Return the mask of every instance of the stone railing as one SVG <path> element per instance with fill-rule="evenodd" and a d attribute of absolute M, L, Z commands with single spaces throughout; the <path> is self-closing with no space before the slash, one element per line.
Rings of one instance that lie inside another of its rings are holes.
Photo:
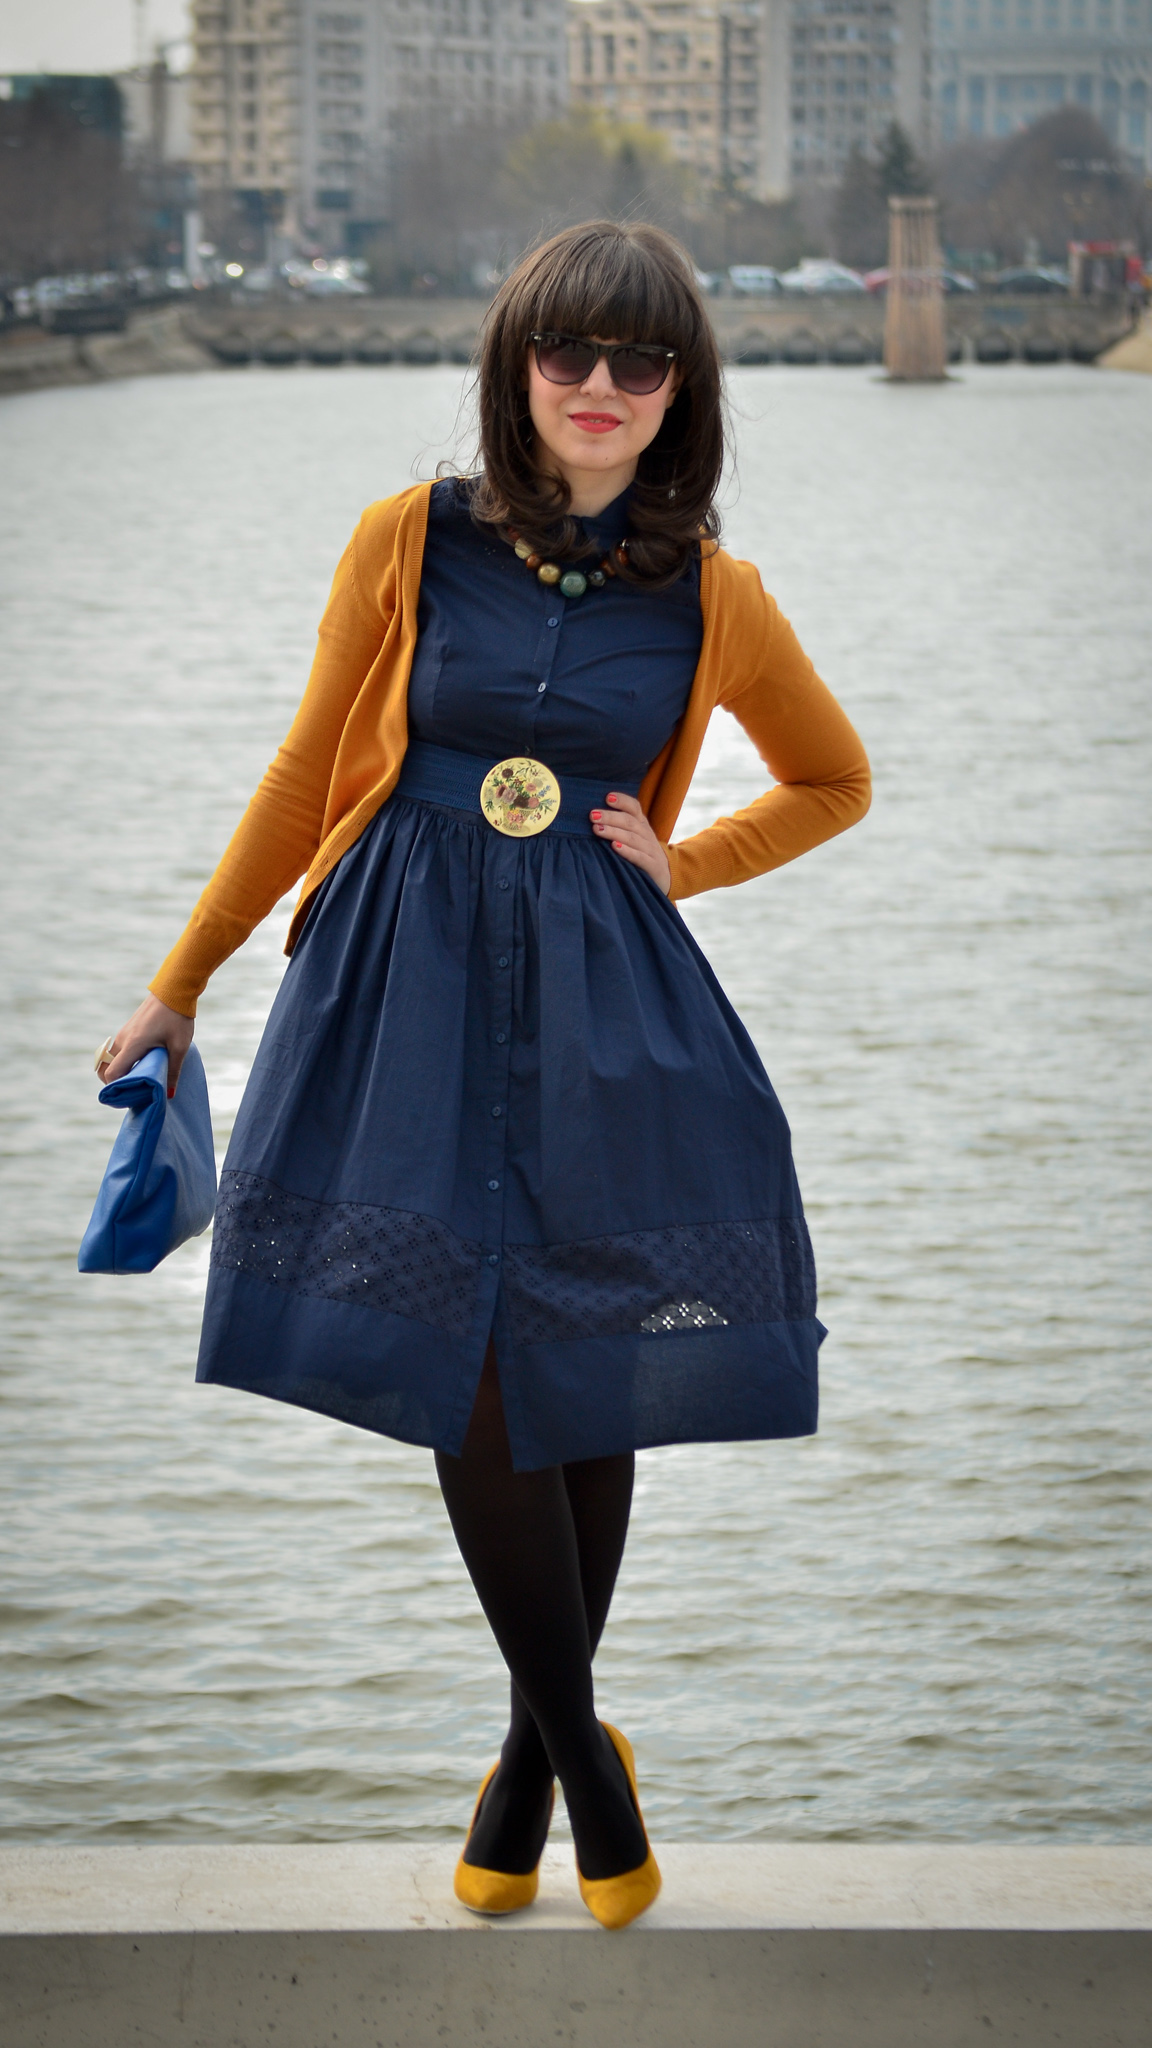
<path fill-rule="evenodd" d="M 360 1843 L 344 1846 L 9 1847 L 0 1851 L 0 2036 L 5 2048 L 366 2048 L 760 2048 L 967 2048 L 1005 2042 L 1017 2048 L 1146 2048 L 1152 2033 L 1152 1847 L 681 1844 L 658 1848 L 666 1885 L 653 1910 L 623 1934 L 603 1934 L 578 1901 L 569 1850 L 547 1851 L 537 1905 L 504 1921 L 480 1921 L 457 1906 L 451 1894 L 452 1847 Z"/>
<path fill-rule="evenodd" d="M 264 361 L 466 363 L 472 358 L 485 308 L 482 300 L 351 299 L 195 308 L 188 315 L 188 333 L 223 362 Z M 883 297 L 854 295 L 708 299 L 707 304 L 724 357 L 733 362 L 862 363 L 880 360 L 885 310 Z M 1131 316 L 1122 302 L 1075 301 L 1062 296 L 1017 298 L 965 293 L 947 298 L 945 311 L 951 358 L 987 361 L 1091 361 L 1127 330 Z"/>
<path fill-rule="evenodd" d="M 485 307 L 481 299 L 389 299 L 305 300 L 293 299 L 163 308 L 134 315 L 122 333 L 63 336 L 23 328 L 0 335 L 0 394 L 123 376 L 230 366 L 359 363 L 466 364 L 472 359 Z M 884 318 L 883 299 L 854 295 L 847 297 L 709 299 L 708 306 L 725 359 L 735 363 L 866 364 L 880 361 Z M 946 300 L 950 360 L 1047 363 L 1065 360 L 1092 362 L 1129 331 L 1131 315 L 1123 303 L 967 294 Z"/>

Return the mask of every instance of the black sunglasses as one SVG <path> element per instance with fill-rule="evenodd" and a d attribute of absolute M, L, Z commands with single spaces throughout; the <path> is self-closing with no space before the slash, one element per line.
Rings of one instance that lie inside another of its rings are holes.
<path fill-rule="evenodd" d="M 540 374 L 549 381 L 563 386 L 584 383 L 602 356 L 607 359 L 611 380 L 617 388 L 629 395 L 653 395 L 666 381 L 678 351 L 658 345 L 641 343 L 601 344 L 589 339 L 548 331 L 531 333 Z"/>

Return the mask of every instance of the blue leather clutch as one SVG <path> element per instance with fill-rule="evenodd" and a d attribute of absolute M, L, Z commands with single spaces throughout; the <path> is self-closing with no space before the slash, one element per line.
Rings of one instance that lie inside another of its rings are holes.
<path fill-rule="evenodd" d="M 217 1182 L 209 1102 L 203 1062 L 194 1043 L 185 1055 L 175 1096 L 167 1101 L 168 1054 L 164 1046 L 151 1050 L 126 1074 L 101 1088 L 99 1102 L 126 1109 L 78 1255 L 79 1271 L 122 1274 L 148 1272 L 179 1245 L 208 1228 L 215 1207 Z"/>

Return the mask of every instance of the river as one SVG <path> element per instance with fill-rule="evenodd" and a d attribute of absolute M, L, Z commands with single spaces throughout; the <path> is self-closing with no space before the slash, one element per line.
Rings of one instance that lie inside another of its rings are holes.
<path fill-rule="evenodd" d="M 875 808 L 860 829 L 776 875 L 688 904 L 687 917 L 756 1038 L 789 1115 L 822 1278 L 822 1432 L 805 1443 L 680 1447 L 642 1454 L 630 1549 L 598 1667 L 601 1709 L 633 1736 L 653 1838 L 1140 1840 L 1152 1829 L 1152 1426 L 1149 1421 L 1148 1062 L 1152 380 L 1065 367 L 963 371 L 945 387 L 891 388 L 869 370 L 752 368 L 730 374 L 740 453 L 726 538 L 754 560 L 864 735 L 875 766 Z M 0 1529 L 0 1830 L 9 1840 L 457 1838 L 500 1734 L 503 1673 L 453 1546 L 427 1454 L 192 1379 L 208 1240 L 138 1280 L 78 1277 L 74 1255 L 114 1129 L 95 1097 L 91 1050 L 128 1012 L 177 931 L 295 707 L 334 562 L 363 504 L 427 473 L 452 440 L 461 373 L 439 368 L 180 375 L 10 398 L 0 411 L 5 954 Z M 281 963 L 286 904 L 215 979 L 199 1027 L 222 1150 Z M 737 729 L 719 716 L 689 806 L 703 821 L 759 788 L 758 764 Z"/>

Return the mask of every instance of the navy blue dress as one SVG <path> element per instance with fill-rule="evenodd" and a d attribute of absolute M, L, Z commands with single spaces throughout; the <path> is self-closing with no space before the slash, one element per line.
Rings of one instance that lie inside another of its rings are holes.
<path fill-rule="evenodd" d="M 494 1339 L 513 1461 L 522 1471 L 666 1442 L 806 1435 L 816 1428 L 818 1343 L 814 1269 L 784 1116 L 755 1049 L 674 906 L 651 880 L 593 835 L 505 838 L 478 814 L 410 797 L 397 790 L 322 886 L 277 995 L 237 1120 L 221 1180 L 198 1376 L 302 1405 L 409 1442 L 460 1452 L 490 1335 Z M 409 703 L 410 738 L 493 760 L 523 752 L 566 774 L 634 792 L 685 710 L 702 638 L 697 571 L 658 594 L 615 583 L 567 602 L 471 520 L 463 485 L 433 487 Z M 588 529 L 606 547 L 627 524 L 623 498 Z"/>

